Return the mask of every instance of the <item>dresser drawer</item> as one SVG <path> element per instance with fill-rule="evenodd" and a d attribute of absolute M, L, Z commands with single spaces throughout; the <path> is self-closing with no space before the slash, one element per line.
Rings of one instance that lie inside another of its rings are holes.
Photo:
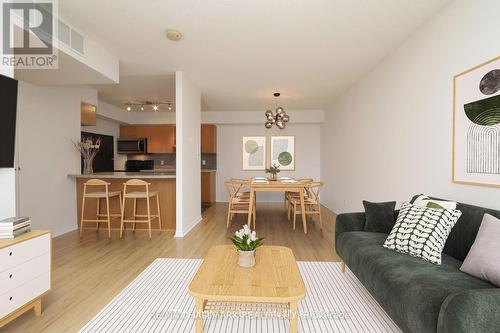
<path fill-rule="evenodd" d="M 37 277 L 46 273 L 50 273 L 50 269 L 51 261 L 50 252 L 47 253 L 29 260 L 17 266 L 7 269 L 0 273 L 0 294 L 5 293 L 22 285 L 36 278 Z"/>
<path fill-rule="evenodd" d="M 7 247 L 0 249 L 0 273 L 10 268 L 14 267 L 23 263 L 40 255 L 45 253 L 50 252 L 50 234 L 44 234 L 44 235 L 31 239 L 22 242 L 9 247 Z"/>
<path fill-rule="evenodd" d="M 28 282 L 21 286 L 6 293 L 0 294 L 0 318 L 2 318 L 39 296 L 50 289 L 50 273 L 46 273 Z"/>

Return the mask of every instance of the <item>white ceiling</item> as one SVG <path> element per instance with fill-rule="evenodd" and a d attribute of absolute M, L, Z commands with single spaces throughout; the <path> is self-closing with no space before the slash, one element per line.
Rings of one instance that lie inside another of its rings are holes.
<path fill-rule="evenodd" d="M 106 47 L 120 59 L 121 80 L 128 87 L 124 89 L 102 88 L 102 98 L 117 101 L 125 98 L 144 99 L 143 95 L 150 93 L 144 89 L 149 77 L 155 82 L 161 82 L 161 76 L 169 76 L 176 70 L 182 70 L 196 82 L 202 90 L 204 107 L 209 110 L 258 110 L 274 106 L 272 91 L 282 92 L 281 104 L 288 109 L 315 109 L 327 107 L 337 95 L 358 80 L 450 0 L 256 0 L 252 1 L 234 0 L 152 0 L 148 1 L 128 0 L 65 0 L 59 2 L 60 13 L 63 18 Z M 184 39 L 177 43 L 167 40 L 164 33 L 167 28 L 176 28 L 183 33 Z M 166 87 L 166 97 L 172 92 L 172 87 Z"/>

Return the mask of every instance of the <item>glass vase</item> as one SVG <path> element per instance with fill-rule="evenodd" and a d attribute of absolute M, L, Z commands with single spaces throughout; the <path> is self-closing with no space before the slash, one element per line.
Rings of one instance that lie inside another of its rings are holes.
<path fill-rule="evenodd" d="M 83 169 L 83 173 L 86 174 L 93 174 L 93 159 L 83 159 L 83 164 L 84 162 Z"/>

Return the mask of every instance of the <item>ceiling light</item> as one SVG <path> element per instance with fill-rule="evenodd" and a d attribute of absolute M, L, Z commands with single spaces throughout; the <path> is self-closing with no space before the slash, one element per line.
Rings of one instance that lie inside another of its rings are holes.
<path fill-rule="evenodd" d="M 169 29 L 167 30 L 166 31 L 166 36 L 169 40 L 174 41 L 179 41 L 181 40 L 183 36 L 182 35 L 178 30 L 174 29 Z"/>
<path fill-rule="evenodd" d="M 265 127 L 268 129 L 272 128 L 273 125 L 276 125 L 279 129 L 283 129 L 286 127 L 286 123 L 290 120 L 290 118 L 286 113 L 283 107 L 282 108 L 281 106 L 276 108 L 276 114 L 273 114 L 273 111 L 269 110 L 268 109 L 265 113 L 266 118 Z M 280 95 L 281 94 L 277 92 L 272 95 L 277 99 Z"/>
<path fill-rule="evenodd" d="M 123 101 L 123 107 L 128 111 L 136 112 L 143 111 L 147 111 L 145 112 L 152 111 L 156 112 L 165 111 L 171 111 L 175 109 L 175 101 L 160 101 L 154 102 L 145 100 L 147 101 L 139 101 L 135 102 Z M 160 106 L 166 106 L 163 108 Z"/>

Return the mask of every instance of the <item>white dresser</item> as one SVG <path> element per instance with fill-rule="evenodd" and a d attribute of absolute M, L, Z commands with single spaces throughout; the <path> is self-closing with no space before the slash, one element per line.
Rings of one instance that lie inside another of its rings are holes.
<path fill-rule="evenodd" d="M 51 288 L 51 236 L 50 231 L 35 230 L 13 239 L 0 239 L 0 327 L 2 327 L 12 320 L 27 311 L 33 308 L 36 316 L 41 315 L 41 296 Z"/>

